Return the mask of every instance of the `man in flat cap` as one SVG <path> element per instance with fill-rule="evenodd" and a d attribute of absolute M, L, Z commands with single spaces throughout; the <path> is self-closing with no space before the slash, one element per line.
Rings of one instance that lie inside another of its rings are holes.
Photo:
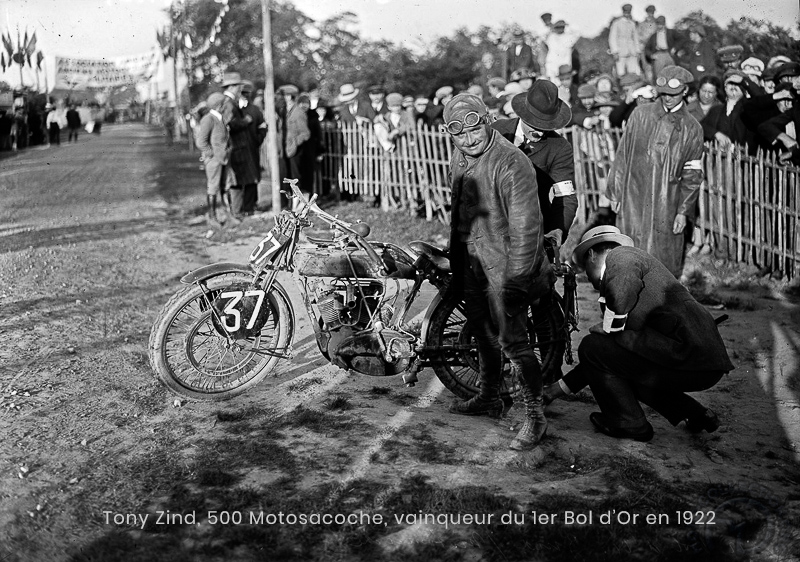
<path fill-rule="evenodd" d="M 656 81 L 656 89 L 660 96 L 657 102 L 637 106 L 631 114 L 618 148 L 608 179 L 606 197 L 620 205 L 618 224 L 622 233 L 631 237 L 636 245 L 660 260 L 676 277 L 680 277 L 683 266 L 684 232 L 689 218 L 693 218 L 700 185 L 703 179 L 702 157 L 703 153 L 703 130 L 699 123 L 687 111 L 684 96 L 693 76 L 685 68 L 670 66 L 663 69 Z"/>
<path fill-rule="evenodd" d="M 651 66 L 651 77 L 650 81 L 653 82 L 663 68 L 667 66 L 675 65 L 675 56 L 683 40 L 677 31 L 666 26 L 666 20 L 664 16 L 658 16 L 655 21 L 656 23 L 656 28 L 645 43 L 644 52 L 644 56 L 646 60 Z"/>
<path fill-rule="evenodd" d="M 385 102 L 386 90 L 383 85 L 371 85 L 367 90 L 370 103 L 366 104 L 364 103 L 360 104 L 358 108 L 357 119 L 359 123 L 371 126 L 377 116 L 388 112 L 388 107 Z"/>
<path fill-rule="evenodd" d="M 579 364 L 556 383 L 546 389 L 546 402 L 578 391 L 589 384 L 601 411 L 590 414 L 590 421 L 598 431 L 612 437 L 646 442 L 652 439 L 654 431 L 639 402 L 651 406 L 674 426 L 683 422 L 689 432 L 715 431 L 721 423 L 715 413 L 685 393 L 709 389 L 734 368 L 713 318 L 657 259 L 633 245 L 633 240 L 612 226 L 599 226 L 586 232 L 573 253 L 573 262 L 585 271 L 594 288 L 599 291 L 603 322 L 591 327 L 578 348 Z"/>
<path fill-rule="evenodd" d="M 482 100 L 470 94 L 458 94 L 446 105 L 443 114 L 446 129 L 456 147 L 450 163 L 450 178 L 452 191 L 450 252 L 454 291 L 457 296 L 463 296 L 466 315 L 478 345 L 480 380 L 479 394 L 470 400 L 453 402 L 451 412 L 465 415 L 500 415 L 505 407 L 501 395 L 503 355 L 507 356 L 520 380 L 525 406 L 525 424 L 510 446 L 517 451 L 535 447 L 544 435 L 547 427 L 543 409 L 541 368 L 529 340 L 527 327 L 529 306 L 551 292 L 554 275 L 544 252 L 542 222 L 535 171 L 527 157 L 488 125 L 488 111 Z"/>
<path fill-rule="evenodd" d="M 210 95 L 207 100 L 206 105 L 209 111 L 202 117 L 195 143 L 200 151 L 206 176 L 206 191 L 208 207 L 207 214 L 207 220 L 210 225 L 219 227 L 220 223 L 217 213 L 218 202 L 224 189 L 226 171 L 230 155 L 229 132 L 223 121 L 223 117 L 220 111 L 224 102 L 224 95 L 218 92 Z"/>
<path fill-rule="evenodd" d="M 637 24 L 632 17 L 632 4 L 623 4 L 622 9 L 622 16 L 616 18 L 611 24 L 609 31 L 609 51 L 615 61 L 617 76 L 623 76 L 627 74 L 641 75 L 642 71 L 639 64 L 639 58 L 641 51 L 641 44 L 637 28 Z"/>

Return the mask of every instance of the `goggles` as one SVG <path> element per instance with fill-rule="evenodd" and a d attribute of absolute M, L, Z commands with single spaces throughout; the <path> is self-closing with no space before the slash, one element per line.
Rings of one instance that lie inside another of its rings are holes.
<path fill-rule="evenodd" d="M 470 128 L 475 127 L 483 122 L 484 122 L 484 116 L 479 115 L 476 111 L 470 111 L 464 116 L 463 121 L 451 121 L 443 126 L 443 130 L 453 135 L 460 134 L 466 128 Z"/>
<path fill-rule="evenodd" d="M 672 78 L 668 80 L 663 76 L 657 78 L 656 83 L 657 86 L 662 87 L 667 86 L 672 89 L 677 89 L 683 86 L 683 84 L 680 80 L 676 78 Z"/>

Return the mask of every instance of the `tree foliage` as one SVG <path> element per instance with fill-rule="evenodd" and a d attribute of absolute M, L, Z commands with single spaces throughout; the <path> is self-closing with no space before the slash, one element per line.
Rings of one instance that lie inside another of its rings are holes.
<path fill-rule="evenodd" d="M 375 41 L 362 38 L 358 30 L 358 20 L 354 13 L 343 12 L 321 21 L 315 21 L 299 10 L 289 1 L 272 1 L 271 8 L 274 76 L 276 86 L 291 83 L 305 90 L 312 83 L 318 84 L 324 95 L 335 96 L 340 85 L 349 82 L 361 87 L 377 83 L 400 93 L 430 95 L 441 85 L 452 85 L 456 90 L 466 88 L 479 74 L 481 56 L 488 52 L 499 58 L 512 30 L 510 24 L 496 30 L 483 25 L 474 31 L 462 27 L 448 36 L 438 37 L 418 51 L 384 40 Z M 197 100 L 216 87 L 224 71 L 237 71 L 260 87 L 264 85 L 263 44 L 260 0 L 229 0 L 230 9 L 223 19 L 213 45 L 190 58 L 192 70 L 200 69 L 203 78 L 193 85 L 192 94 Z M 674 28 L 684 32 L 694 23 L 700 23 L 706 28 L 708 40 L 715 46 L 744 42 L 746 56 L 755 55 L 765 61 L 779 53 L 800 61 L 800 47 L 788 29 L 752 18 L 733 20 L 724 28 L 702 11 L 694 11 L 677 21 Z M 174 15 L 177 26 L 191 35 L 193 45 L 201 45 L 210 35 L 221 5 L 213 0 L 186 0 L 184 12 Z M 607 26 L 596 38 L 581 38 L 577 46 L 584 71 L 592 68 L 607 73 L 613 62 L 608 53 Z"/>

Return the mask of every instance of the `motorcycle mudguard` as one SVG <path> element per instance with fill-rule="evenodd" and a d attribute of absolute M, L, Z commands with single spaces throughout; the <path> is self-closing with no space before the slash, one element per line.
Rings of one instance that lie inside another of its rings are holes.
<path fill-rule="evenodd" d="M 183 276 L 180 281 L 185 284 L 192 284 L 204 281 L 210 278 L 218 276 L 227 273 L 244 273 L 252 276 L 255 272 L 249 265 L 230 262 L 220 262 L 213 264 L 203 266 Z"/>
<path fill-rule="evenodd" d="M 253 268 L 249 265 L 232 262 L 221 262 L 203 266 L 183 276 L 180 281 L 185 284 L 189 285 L 205 281 L 211 278 L 219 276 L 228 273 L 240 273 L 252 276 L 254 272 Z M 289 310 L 292 319 L 296 318 L 292 302 L 285 288 L 276 280 L 273 281 L 272 290 L 276 291 L 283 299 Z M 288 341 L 292 342 L 293 334 L 290 334 Z M 290 324 L 294 325 L 294 321 Z"/>
<path fill-rule="evenodd" d="M 421 342 L 422 345 L 427 345 L 427 337 L 431 319 L 435 311 L 441 304 L 444 299 L 444 295 L 440 292 L 433 298 L 426 310 L 423 318 L 420 332 L 422 341 Z"/>

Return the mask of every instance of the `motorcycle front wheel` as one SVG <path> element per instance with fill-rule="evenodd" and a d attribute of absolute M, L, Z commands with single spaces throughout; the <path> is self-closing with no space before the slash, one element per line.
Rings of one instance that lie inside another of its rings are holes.
<path fill-rule="evenodd" d="M 435 374 L 446 387 L 457 396 L 466 400 L 478 394 L 480 379 L 477 346 L 464 313 L 462 302 L 451 296 L 442 300 L 432 315 L 426 343 L 429 347 L 442 349 L 431 357 Z M 549 384 L 559 379 L 566 346 L 565 322 L 561 297 L 555 292 L 550 305 L 529 309 L 528 320 L 529 337 L 542 370 L 544 385 Z M 509 361 L 504 361 L 504 373 L 500 397 L 508 400 L 515 392 Z"/>
<path fill-rule="evenodd" d="M 259 383 L 287 353 L 293 332 L 293 320 L 290 308 L 281 291 L 271 291 L 265 296 L 263 305 L 268 307 L 268 319 L 259 332 L 251 337 L 235 340 L 219 333 L 212 319 L 213 310 L 211 304 L 225 288 L 250 283 L 253 277 L 240 273 L 228 273 L 205 281 L 205 288 L 194 284 L 177 292 L 162 309 L 152 328 L 149 345 L 149 354 L 151 366 L 157 378 L 176 394 L 192 399 L 207 400 L 226 400 L 242 393 Z"/>

